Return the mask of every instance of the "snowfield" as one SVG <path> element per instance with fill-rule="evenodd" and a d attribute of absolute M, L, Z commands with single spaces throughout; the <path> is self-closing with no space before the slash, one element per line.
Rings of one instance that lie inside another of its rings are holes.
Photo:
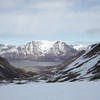
<path fill-rule="evenodd" d="M 35 83 L 25 84 L 17 85 L 13 84 L 5 85 L 0 86 L 0 100 L 100 100 L 100 83 L 98 82 L 71 82 L 73 83 L 69 82 L 66 82 L 62 83 Z"/>

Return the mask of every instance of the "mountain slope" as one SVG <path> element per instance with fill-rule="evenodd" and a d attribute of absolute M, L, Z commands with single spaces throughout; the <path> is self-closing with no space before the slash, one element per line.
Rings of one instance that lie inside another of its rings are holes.
<path fill-rule="evenodd" d="M 65 62 L 61 64 L 56 66 L 42 67 L 26 67 L 22 69 L 15 68 L 8 63 L 8 61 L 1 57 L 0 58 L 0 80 L 16 80 L 14 79 L 20 80 L 35 81 L 40 82 L 38 81 L 44 80 L 46 82 L 58 82 L 71 81 L 69 82 L 76 81 L 96 81 L 100 80 L 100 43 L 89 46 L 85 53 L 85 51 L 80 52 L 77 56 L 73 58 L 73 57 L 69 59 Z"/>
<path fill-rule="evenodd" d="M 37 80 L 37 82 L 41 80 L 46 80 L 51 76 L 49 75 L 53 75 L 54 72 L 50 72 L 52 71 L 50 69 L 52 68 L 46 68 L 46 69 L 43 67 L 44 68 L 40 67 L 29 67 L 19 68 L 21 69 L 17 68 L 16 68 L 9 64 L 9 62 L 5 59 L 1 57 L 0 58 L 0 83 L 9 83 L 13 82 L 18 84 L 22 84 L 32 81 L 32 82 L 36 82 Z"/>
<path fill-rule="evenodd" d="M 66 67 L 62 70 L 58 72 L 55 76 L 51 78 L 48 82 L 56 82 L 71 81 L 82 81 L 89 80 L 87 81 L 96 80 L 100 79 L 100 43 L 97 44 L 93 45 L 90 46 L 88 50 L 84 54 L 77 58 L 74 58 L 72 62 L 68 65 L 66 65 Z"/>
<path fill-rule="evenodd" d="M 1 57 L 0 58 L 0 80 L 12 80 L 16 78 L 17 79 L 22 79 L 20 78 L 24 79 L 22 78 L 26 77 L 25 73 L 23 73 L 25 72 L 20 69 L 18 69 L 10 65 L 7 60 Z"/>
<path fill-rule="evenodd" d="M 57 61 L 64 60 L 76 55 L 78 52 L 77 50 L 63 42 L 59 41 L 53 41 L 55 42 L 47 41 L 34 41 L 27 43 L 28 44 L 22 46 L 16 47 L 13 45 L 6 45 L 0 44 L 0 55 L 5 58 L 9 60 L 30 60 L 45 61 Z"/>

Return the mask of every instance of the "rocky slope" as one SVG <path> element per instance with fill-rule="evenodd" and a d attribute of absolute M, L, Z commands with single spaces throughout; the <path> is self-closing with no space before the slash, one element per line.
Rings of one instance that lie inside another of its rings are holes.
<path fill-rule="evenodd" d="M 22 80 L 29 77 L 28 76 L 22 69 L 20 69 L 16 68 L 9 64 L 7 60 L 1 57 L 0 58 L 0 82 L 1 84 L 3 79 L 4 80 L 8 82 L 12 82 L 14 80 Z"/>
<path fill-rule="evenodd" d="M 87 49 L 85 53 L 80 56 L 78 56 L 70 60 L 69 64 L 67 60 L 65 63 L 65 64 L 60 65 L 63 66 L 67 66 L 62 70 L 61 70 L 51 78 L 48 82 L 56 82 L 71 81 L 85 81 L 100 80 L 100 43 L 97 44 L 96 44 L 89 46 L 89 48 Z"/>
<path fill-rule="evenodd" d="M 21 68 L 16 68 L 9 64 L 9 62 L 5 59 L 1 57 L 0 58 L 0 85 L 12 83 L 17 84 L 24 84 L 28 82 L 38 82 L 42 80 L 48 80 L 49 76 L 50 78 L 51 73 L 49 72 L 50 73 L 46 73 L 49 71 L 45 71 L 43 68 L 37 67 L 27 67 L 20 69 Z"/>
<path fill-rule="evenodd" d="M 30 42 L 25 45 L 16 47 L 17 46 L 11 45 L 6 45 L 0 44 L 0 55 L 5 58 L 9 60 L 29 60 L 44 61 L 59 61 L 64 60 L 76 55 L 79 52 L 71 46 L 70 46 L 63 42 L 59 41 L 53 41 L 55 42 L 47 41 L 33 41 L 31 42 Z"/>

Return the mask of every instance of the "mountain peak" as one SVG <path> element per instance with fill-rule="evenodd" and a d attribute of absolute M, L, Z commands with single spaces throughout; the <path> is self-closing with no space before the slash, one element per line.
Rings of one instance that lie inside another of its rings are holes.
<path fill-rule="evenodd" d="M 70 45 L 75 49 L 79 51 L 88 49 L 87 48 L 87 45 L 77 44 L 73 45 Z"/>
<path fill-rule="evenodd" d="M 11 59 L 14 60 L 12 59 L 25 60 L 40 60 L 44 61 L 49 60 L 55 61 L 56 59 L 59 60 L 57 59 L 62 60 L 64 60 L 71 57 L 76 55 L 78 53 L 77 50 L 76 50 L 70 46 L 65 43 L 61 41 L 54 41 L 40 40 L 37 40 L 30 42 L 24 45 L 17 47 L 17 48 L 14 46 L 4 46 L 4 48 L 6 47 L 6 49 L 1 48 L 0 49 L 1 52 L 0 53 L 1 56 L 7 58 L 7 59 Z"/>

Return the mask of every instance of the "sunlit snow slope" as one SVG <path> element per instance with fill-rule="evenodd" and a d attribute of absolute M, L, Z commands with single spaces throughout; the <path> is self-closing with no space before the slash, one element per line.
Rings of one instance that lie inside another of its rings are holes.
<path fill-rule="evenodd" d="M 72 62 L 73 63 L 71 63 L 68 65 L 62 70 L 57 73 L 50 81 L 51 82 L 56 82 L 71 81 L 78 81 L 89 80 L 87 81 L 95 80 L 95 81 L 100 79 L 100 43 L 96 44 L 95 44 L 89 47 L 89 49 L 87 49 L 86 53 L 77 58 L 74 58 Z"/>

